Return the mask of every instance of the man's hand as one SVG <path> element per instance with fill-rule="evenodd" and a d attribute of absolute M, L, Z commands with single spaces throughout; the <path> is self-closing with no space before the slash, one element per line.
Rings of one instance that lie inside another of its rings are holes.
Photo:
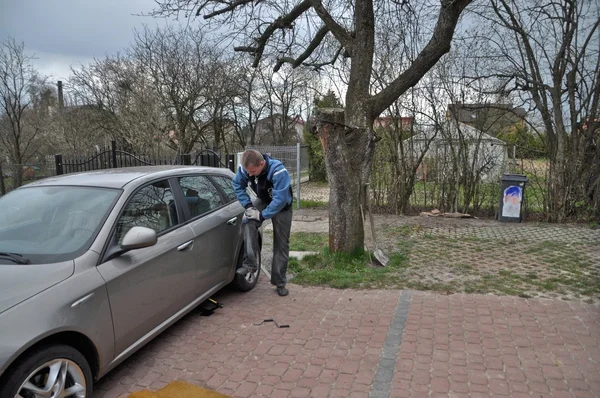
<path fill-rule="evenodd" d="M 249 207 L 245 212 L 245 217 L 249 220 L 251 220 L 262 221 L 260 211 L 254 207 Z"/>

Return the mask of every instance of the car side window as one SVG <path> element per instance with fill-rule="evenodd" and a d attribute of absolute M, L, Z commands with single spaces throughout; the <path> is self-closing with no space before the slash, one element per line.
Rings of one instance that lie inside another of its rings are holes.
<path fill-rule="evenodd" d="M 220 194 L 217 189 L 211 182 L 208 177 L 199 175 L 197 176 L 191 176 L 183 177 L 178 180 L 184 194 L 186 202 L 190 211 L 192 218 L 202 215 L 218 208 L 222 206 Z"/>
<path fill-rule="evenodd" d="M 143 187 L 134 194 L 129 202 L 126 206 L 117 223 L 116 235 L 118 243 L 120 244 L 124 236 L 129 230 L 135 226 L 140 226 L 150 228 L 159 233 L 179 224 L 176 207 L 175 200 L 168 181 L 164 180 Z"/>
<path fill-rule="evenodd" d="M 226 177 L 222 176 L 213 176 L 215 182 L 223 191 L 229 203 L 238 200 L 234 190 L 231 178 Z"/>

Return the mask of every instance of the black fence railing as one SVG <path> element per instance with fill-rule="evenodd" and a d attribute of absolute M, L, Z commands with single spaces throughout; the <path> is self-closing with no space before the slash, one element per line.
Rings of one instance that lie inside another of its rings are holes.
<path fill-rule="evenodd" d="M 163 157 L 152 157 L 141 155 L 118 149 L 115 141 L 111 141 L 111 147 L 90 157 L 65 157 L 60 154 L 55 155 L 55 160 L 56 174 L 59 175 L 76 172 L 115 168 L 151 165 L 194 165 L 214 167 L 226 167 L 235 172 L 235 155 L 226 153 L 224 162 L 221 158 L 221 155 L 214 151 L 209 149 L 204 149 L 192 154 L 182 154 L 178 155 L 173 158 Z"/>

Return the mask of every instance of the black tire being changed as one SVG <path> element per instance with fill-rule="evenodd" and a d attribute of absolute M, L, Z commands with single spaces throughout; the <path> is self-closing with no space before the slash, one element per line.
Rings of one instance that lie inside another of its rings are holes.
<path fill-rule="evenodd" d="M 260 249 L 254 253 L 257 259 L 258 266 L 257 271 L 253 273 L 249 273 L 245 275 L 240 275 L 236 273 L 233 283 L 232 283 L 235 288 L 241 291 L 246 292 L 252 290 L 256 285 L 260 275 L 261 269 L 261 254 Z M 236 269 L 243 267 L 243 262 L 244 256 L 242 251 L 238 257 L 238 261 Z"/>

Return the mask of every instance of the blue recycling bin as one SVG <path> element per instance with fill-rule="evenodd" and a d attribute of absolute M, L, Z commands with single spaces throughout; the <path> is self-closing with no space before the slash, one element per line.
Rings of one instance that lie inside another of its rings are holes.
<path fill-rule="evenodd" d="M 497 220 L 503 222 L 522 222 L 523 216 L 523 204 L 525 187 L 528 180 L 525 175 L 517 174 L 503 174 L 501 181 L 501 185 L 499 206 L 499 210 L 497 216 Z"/>

